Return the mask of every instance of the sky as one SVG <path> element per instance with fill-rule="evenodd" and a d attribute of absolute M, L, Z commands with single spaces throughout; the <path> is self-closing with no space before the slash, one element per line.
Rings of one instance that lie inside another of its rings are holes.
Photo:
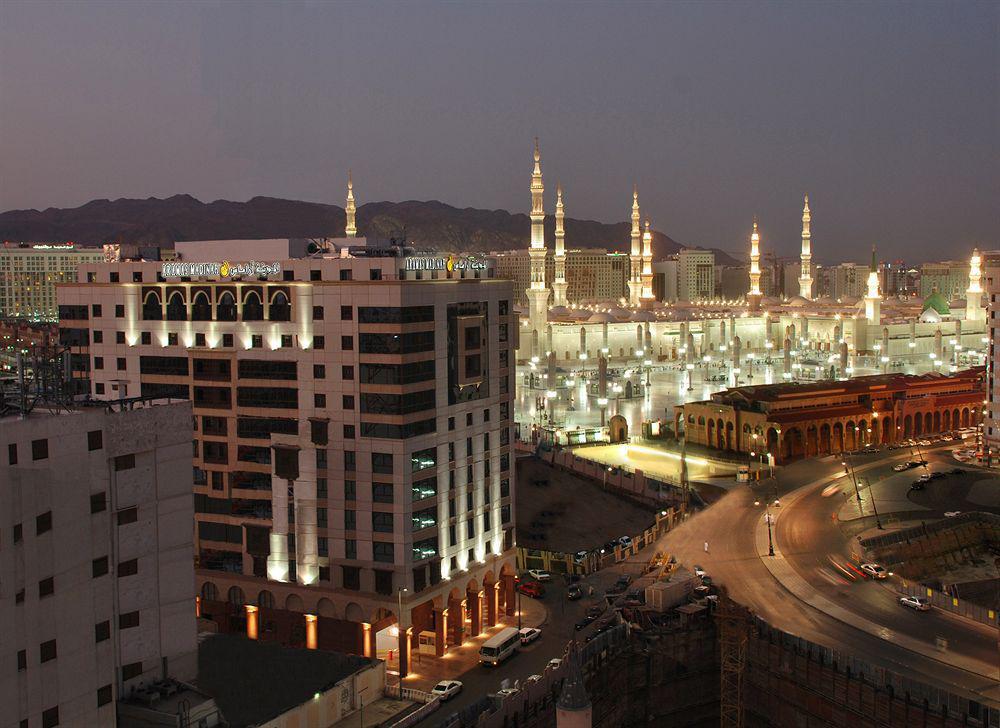
<path fill-rule="evenodd" d="M 816 261 L 867 260 L 875 243 L 884 259 L 928 260 L 966 256 L 973 246 L 1000 248 L 1000 3 L 992 2 L 501 2 L 56 2 L 0 2 L 0 210 L 76 206 L 96 198 L 167 196 L 183 192 L 204 200 L 244 200 L 260 195 L 342 204 L 347 170 L 352 169 L 358 201 L 436 199 L 456 206 L 528 212 L 533 137 L 540 137 L 548 212 L 553 212 L 556 181 L 563 184 L 567 216 L 611 222 L 628 220 L 633 182 L 639 185 L 643 216 L 680 243 L 743 250 L 754 215 L 759 216 L 763 250 L 791 256 L 798 252 L 802 195 L 810 194 Z"/>

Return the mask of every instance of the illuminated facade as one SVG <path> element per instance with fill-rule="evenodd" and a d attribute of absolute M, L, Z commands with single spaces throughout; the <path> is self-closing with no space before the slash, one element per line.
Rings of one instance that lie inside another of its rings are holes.
<path fill-rule="evenodd" d="M 13 317 L 44 321 L 54 321 L 57 316 L 56 284 L 75 281 L 77 268 L 82 264 L 104 261 L 104 251 L 99 248 L 79 248 L 72 243 L 60 244 L 26 244 L 4 243 L 0 248 L 0 317 Z"/>
<path fill-rule="evenodd" d="M 808 195 L 805 195 L 802 219 L 801 247 L 799 285 L 800 289 L 799 294 L 803 298 L 811 300 L 813 296 L 813 286 L 811 256 L 811 212 L 809 206 Z"/>
<path fill-rule="evenodd" d="M 642 297 L 642 288 L 643 284 L 642 275 L 643 260 L 642 255 L 642 237 L 640 225 L 641 220 L 637 186 L 634 186 L 631 216 L 629 281 L 628 285 L 629 293 L 629 303 L 634 306 L 639 305 Z"/>
<path fill-rule="evenodd" d="M 544 188 L 540 163 L 540 155 L 537 137 L 534 152 L 534 167 L 530 187 L 532 204 L 530 213 L 531 227 L 531 235 L 529 251 L 530 263 L 530 284 L 526 291 L 529 303 L 532 328 L 537 331 L 544 326 L 550 293 L 547 287 L 545 276 L 547 256 L 544 233 Z"/>
<path fill-rule="evenodd" d="M 160 263 L 132 262 L 82 268 L 77 284 L 60 287 L 61 332 L 73 349 L 90 393 L 98 399 L 142 395 L 191 399 L 195 414 L 194 475 L 197 575 L 203 610 L 225 629 L 242 629 L 245 605 L 259 610 L 259 624 L 274 623 L 274 637 L 293 642 L 310 617 L 321 647 L 376 656 L 430 635 L 437 653 L 496 622 L 513 597 L 513 457 L 511 437 L 516 316 L 511 308 L 512 284 L 496 279 L 488 263 L 455 256 L 427 258 L 329 251 L 301 257 L 269 258 L 279 240 L 237 246 L 265 275 L 232 278 L 217 261 L 234 248 L 228 241 L 185 243 L 181 260 L 205 275 L 182 278 L 164 277 Z M 227 271 L 243 270 L 246 264 L 231 262 Z"/>

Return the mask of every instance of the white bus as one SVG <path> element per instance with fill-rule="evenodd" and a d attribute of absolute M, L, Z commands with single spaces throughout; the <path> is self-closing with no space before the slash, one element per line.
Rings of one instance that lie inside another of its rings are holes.
<path fill-rule="evenodd" d="M 518 628 L 510 627 L 502 630 L 483 644 L 479 653 L 480 663 L 489 666 L 497 665 L 516 652 L 520 644 L 520 637 Z"/>

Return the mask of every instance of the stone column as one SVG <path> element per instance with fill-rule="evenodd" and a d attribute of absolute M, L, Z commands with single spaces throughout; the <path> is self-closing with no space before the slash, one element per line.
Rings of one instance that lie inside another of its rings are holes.
<path fill-rule="evenodd" d="M 470 630 L 470 637 L 475 637 L 482 633 L 482 610 L 481 608 L 483 592 L 479 591 L 475 592 L 467 591 L 467 601 L 470 606 L 470 619 L 471 623 Z"/>
<path fill-rule="evenodd" d="M 487 602 L 486 627 L 494 627 L 498 622 L 500 583 L 497 581 L 486 587 Z"/>
<path fill-rule="evenodd" d="M 447 648 L 448 622 L 448 608 L 435 608 L 435 651 L 437 656 L 443 656 Z"/>

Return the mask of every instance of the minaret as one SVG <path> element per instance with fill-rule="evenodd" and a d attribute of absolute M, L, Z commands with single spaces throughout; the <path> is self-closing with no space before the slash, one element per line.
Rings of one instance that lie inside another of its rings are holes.
<path fill-rule="evenodd" d="M 557 198 L 555 214 L 555 266 L 553 288 L 555 306 L 567 306 L 567 289 L 568 285 L 565 273 L 566 259 L 564 243 L 565 236 L 564 225 L 564 209 L 561 185 L 557 185 Z"/>
<path fill-rule="evenodd" d="M 631 239 L 629 289 L 629 305 L 639 305 L 642 292 L 642 266 L 641 243 L 640 214 L 637 185 L 634 185 L 633 194 L 633 202 L 631 216 Z"/>
<path fill-rule="evenodd" d="M 758 308 L 762 297 L 760 286 L 760 279 L 761 275 L 758 224 L 756 217 L 754 217 L 752 233 L 750 237 L 751 247 L 750 253 L 749 288 L 747 296 L 748 301 L 753 308 Z"/>
<path fill-rule="evenodd" d="M 345 236 L 349 238 L 356 237 L 357 232 L 356 221 L 356 209 L 351 171 L 349 169 L 348 180 L 348 188 L 345 208 L 346 216 L 346 223 Z"/>
<path fill-rule="evenodd" d="M 867 294 L 865 298 L 865 303 L 866 317 L 870 324 L 880 324 L 880 306 L 881 296 L 879 292 L 879 273 L 875 247 L 873 244 L 872 251 L 872 255 L 871 266 L 867 281 Z"/>
<path fill-rule="evenodd" d="M 811 215 L 809 204 L 808 195 L 805 195 L 803 212 L 802 217 L 802 231 L 801 236 L 802 240 L 801 255 L 801 266 L 799 282 L 800 284 L 800 296 L 807 299 L 812 300 L 812 295 L 811 238 L 810 224 L 811 222 Z"/>
<path fill-rule="evenodd" d="M 969 287 L 966 292 L 966 299 L 965 320 L 972 321 L 981 321 L 986 319 L 986 309 L 983 304 L 982 297 L 983 291 L 981 283 L 981 257 L 977 247 L 973 252 L 970 262 Z"/>
<path fill-rule="evenodd" d="M 530 261 L 530 286 L 526 291 L 530 307 L 530 325 L 533 330 L 541 332 L 547 320 L 548 301 L 550 293 L 545 283 L 545 275 L 547 251 L 544 238 L 544 189 L 540 164 L 540 154 L 537 137 L 535 137 L 534 166 L 530 188 L 532 201 L 530 216 L 531 222 L 531 238 L 529 251 Z"/>
<path fill-rule="evenodd" d="M 644 300 L 654 300 L 652 285 L 653 285 L 652 260 L 652 239 L 649 220 L 645 220 L 645 230 L 643 236 L 642 261 L 642 289 L 641 298 Z"/>

